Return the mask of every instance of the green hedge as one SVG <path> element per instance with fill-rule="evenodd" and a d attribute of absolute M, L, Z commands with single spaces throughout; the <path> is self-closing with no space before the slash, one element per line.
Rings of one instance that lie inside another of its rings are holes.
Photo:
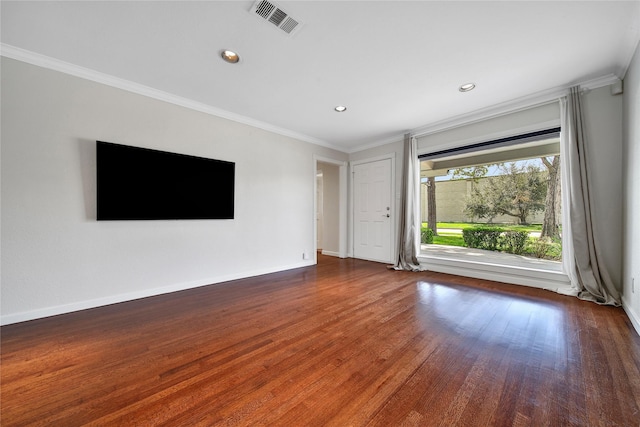
<path fill-rule="evenodd" d="M 475 227 L 462 230 L 464 242 L 467 247 L 496 251 L 497 250 L 515 254 L 524 254 L 529 237 L 527 231 L 506 230 L 499 227 Z"/>
<path fill-rule="evenodd" d="M 495 227 L 475 227 L 473 228 L 463 229 L 463 239 L 467 247 L 476 248 L 494 251 L 498 248 L 500 236 L 505 231 L 503 228 Z"/>
<path fill-rule="evenodd" d="M 544 238 L 532 239 L 529 245 L 529 250 L 535 257 L 540 258 L 555 260 L 560 260 L 562 257 L 562 245 L 559 239 L 555 241 L 547 237 L 542 237 Z"/>
<path fill-rule="evenodd" d="M 421 243 L 426 244 L 432 244 L 434 239 L 433 231 L 429 228 L 422 228 L 421 231 Z"/>
<path fill-rule="evenodd" d="M 499 245 L 501 249 L 506 252 L 520 255 L 524 253 L 529 236 L 527 231 L 521 231 L 509 230 L 511 231 L 506 231 L 500 236 L 499 241 Z"/>

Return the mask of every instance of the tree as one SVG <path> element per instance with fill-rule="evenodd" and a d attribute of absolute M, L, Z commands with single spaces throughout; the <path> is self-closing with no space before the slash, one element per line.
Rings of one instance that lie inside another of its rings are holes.
<path fill-rule="evenodd" d="M 547 186 L 541 169 L 536 166 L 519 162 L 498 164 L 499 174 L 490 178 L 485 179 L 480 182 L 475 182 L 470 196 L 467 201 L 465 212 L 472 217 L 493 219 L 497 215 L 505 215 L 517 218 L 520 224 L 526 224 L 528 215 L 543 210 Z"/>
<path fill-rule="evenodd" d="M 437 236 L 437 221 L 436 198 L 436 184 L 435 177 L 428 177 L 427 184 L 427 197 L 428 205 L 427 218 L 428 226 L 432 231 L 434 236 Z"/>
<path fill-rule="evenodd" d="M 486 176 L 489 170 L 489 167 L 493 166 L 493 164 L 486 164 L 477 166 L 465 167 L 454 169 L 451 173 L 453 179 L 465 179 L 469 178 L 474 180 L 476 183 L 478 179 Z"/>
<path fill-rule="evenodd" d="M 551 161 L 545 157 L 540 158 L 542 162 L 547 169 L 548 173 L 547 188 L 545 200 L 544 220 L 541 233 L 541 237 L 548 237 L 552 239 L 556 239 L 560 238 L 559 222 L 560 200 L 560 156 L 556 154 Z"/>
<path fill-rule="evenodd" d="M 490 166 L 499 166 L 502 164 L 488 164 L 484 165 L 480 165 L 458 168 L 450 172 L 453 179 L 471 179 L 474 185 L 479 184 L 479 179 L 484 177 L 488 174 Z M 491 223 L 495 215 L 490 211 L 489 207 L 485 205 L 483 200 L 477 198 L 474 200 L 467 200 L 467 209 L 465 209 L 466 213 L 473 218 L 487 218 L 489 223 Z"/>

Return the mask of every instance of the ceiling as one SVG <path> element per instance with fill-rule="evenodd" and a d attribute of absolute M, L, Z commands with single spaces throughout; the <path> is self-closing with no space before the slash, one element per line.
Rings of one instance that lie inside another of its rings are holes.
<path fill-rule="evenodd" d="M 623 78 L 640 38 L 640 1 L 469 1 L 278 1 L 273 3 L 301 23 L 290 35 L 250 11 L 255 1 L 25 2 L 1 1 L 1 37 L 3 53 L 19 50 L 50 58 L 132 83 L 132 87 L 144 87 L 207 107 L 222 116 L 348 152 L 400 139 L 403 133 L 547 91 L 607 76 Z M 224 49 L 236 50 L 242 58 L 236 65 L 223 62 L 218 54 Z M 466 93 L 458 91 L 460 84 L 474 81 L 477 89 Z M 348 111 L 338 114 L 333 107 L 344 104 Z"/>

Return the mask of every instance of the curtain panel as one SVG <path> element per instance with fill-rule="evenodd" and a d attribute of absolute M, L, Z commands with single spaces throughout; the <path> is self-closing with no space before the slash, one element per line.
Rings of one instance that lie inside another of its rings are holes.
<path fill-rule="evenodd" d="M 603 262 L 594 228 L 592 191 L 590 186 L 588 146 L 583 114 L 582 95 L 579 87 L 572 87 L 567 97 L 560 100 L 561 114 L 561 146 L 563 159 L 562 166 L 564 206 L 569 210 L 565 217 L 568 223 L 563 225 L 563 247 L 570 249 L 565 251 L 573 256 L 563 256 L 563 269 L 569 276 L 575 295 L 582 299 L 609 305 L 620 306 L 620 297 Z"/>
<path fill-rule="evenodd" d="M 420 266 L 417 256 L 419 252 L 420 236 L 420 227 L 421 229 L 419 206 L 419 162 L 417 154 L 417 140 L 409 134 L 404 134 L 404 150 L 402 175 L 403 177 L 402 186 L 400 214 L 400 226 L 397 251 L 396 265 L 389 267 L 398 270 L 421 271 L 425 269 Z"/>

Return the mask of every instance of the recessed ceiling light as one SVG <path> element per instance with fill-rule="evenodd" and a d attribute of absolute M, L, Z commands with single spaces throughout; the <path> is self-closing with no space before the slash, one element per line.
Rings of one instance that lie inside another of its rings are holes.
<path fill-rule="evenodd" d="M 240 58 L 238 54 L 235 52 L 228 50 L 223 50 L 220 55 L 224 61 L 234 64 L 239 62 Z"/>
<path fill-rule="evenodd" d="M 467 92 L 472 90 L 477 86 L 473 83 L 467 83 L 460 86 L 459 89 L 460 92 Z"/>
<path fill-rule="evenodd" d="M 346 108 L 348 107 L 340 105 L 338 106 L 337 106 L 333 109 L 337 112 L 344 112 L 348 109 Z"/>

